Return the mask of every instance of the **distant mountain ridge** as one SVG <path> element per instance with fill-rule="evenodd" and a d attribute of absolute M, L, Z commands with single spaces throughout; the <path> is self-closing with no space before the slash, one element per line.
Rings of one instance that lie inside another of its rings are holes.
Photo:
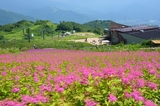
<path fill-rule="evenodd" d="M 142 0 L 123 0 L 124 2 L 117 0 L 118 1 L 107 0 L 103 0 L 99 1 L 95 0 L 94 1 L 90 0 L 29 0 L 25 2 L 22 0 L 0 0 L 0 8 L 18 13 L 26 15 L 33 16 L 39 19 L 52 20 L 52 22 L 60 23 L 58 22 L 61 21 L 73 21 L 78 23 L 82 23 L 94 20 L 113 20 L 113 21 L 129 25 L 142 24 L 156 24 L 160 25 L 160 14 L 159 16 L 160 10 L 159 5 L 160 1 L 158 0 L 146 0 L 148 1 Z M 55 10 L 54 7 L 57 7 L 56 11 L 52 12 L 49 11 Z M 39 14 L 41 13 L 41 11 L 44 11 L 43 14 Z M 46 9 L 48 8 L 53 8 L 51 9 Z M 37 10 L 42 10 L 40 11 Z"/>
<path fill-rule="evenodd" d="M 57 8 L 53 8 L 47 7 L 45 8 L 44 8 L 33 10 L 28 13 L 28 16 L 13 12 L 1 9 L 0 10 L 0 25 L 8 24 L 10 23 L 14 23 L 18 21 L 23 20 L 36 21 L 36 19 L 41 20 L 49 20 L 54 23 L 60 23 L 62 21 L 68 21 L 80 23 L 82 24 L 83 23 L 88 22 L 92 20 L 94 20 L 94 18 L 92 18 L 86 15 L 72 11 L 59 9 Z"/>
<path fill-rule="evenodd" d="M 1 9 L 0 10 L 0 25 L 9 24 L 10 23 L 14 23 L 18 21 L 23 20 L 35 21 L 36 19 L 33 18 L 29 16 L 27 16 L 20 14 L 5 10 Z"/>
<path fill-rule="evenodd" d="M 83 14 L 72 11 L 59 9 L 57 8 L 53 8 L 48 7 L 44 8 L 33 10 L 31 12 L 30 11 L 28 15 L 33 17 L 37 19 L 46 20 L 50 20 L 55 23 L 59 23 L 61 21 L 70 21 L 74 22 L 83 23 L 93 20 L 95 18 L 92 18 Z"/>

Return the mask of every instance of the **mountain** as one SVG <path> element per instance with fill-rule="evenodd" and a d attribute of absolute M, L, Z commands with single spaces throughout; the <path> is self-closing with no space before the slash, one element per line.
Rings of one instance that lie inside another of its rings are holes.
<path fill-rule="evenodd" d="M 160 9 L 154 4 L 155 5 L 147 5 L 144 3 L 145 4 L 136 3 L 132 3 L 128 5 L 127 5 L 124 7 L 120 7 L 114 8 L 110 10 L 106 11 L 106 12 L 103 16 L 108 19 L 113 20 L 120 23 L 133 25 L 138 24 L 153 24 L 160 25 L 160 15 L 157 13 L 160 13 Z M 134 7 L 136 8 L 133 8 Z"/>
<path fill-rule="evenodd" d="M 35 19 L 31 17 L 16 13 L 9 11 L 5 11 L 7 10 L 0 9 L 0 25 L 9 24 L 10 23 L 14 23 L 21 20 L 26 20 L 35 21 Z"/>
<path fill-rule="evenodd" d="M 73 11 L 59 9 L 57 8 L 53 8 L 47 7 L 45 8 L 44 8 L 33 10 L 32 11 L 28 13 L 28 15 L 33 17 L 37 19 L 46 20 L 50 20 L 54 23 L 59 23 L 61 21 L 70 21 L 74 22 L 83 23 L 93 20 L 94 19 L 87 16 Z"/>

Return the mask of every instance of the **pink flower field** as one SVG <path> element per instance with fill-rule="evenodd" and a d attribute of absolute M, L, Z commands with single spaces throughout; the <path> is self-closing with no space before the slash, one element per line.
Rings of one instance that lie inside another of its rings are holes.
<path fill-rule="evenodd" d="M 15 54 L 6 54 L 0 55 L 0 106 L 160 106 L 160 52 L 145 52 L 141 51 L 131 52 L 89 52 L 85 51 L 63 50 L 51 50 L 46 49 L 42 50 L 31 50 Z"/>

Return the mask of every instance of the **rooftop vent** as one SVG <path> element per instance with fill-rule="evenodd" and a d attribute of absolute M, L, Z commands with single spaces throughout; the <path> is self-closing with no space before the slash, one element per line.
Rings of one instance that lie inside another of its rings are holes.
<path fill-rule="evenodd" d="M 139 31 L 143 33 L 144 31 L 145 30 L 141 30 Z"/>
<path fill-rule="evenodd" d="M 110 29 L 107 28 L 103 29 L 108 31 Z"/>

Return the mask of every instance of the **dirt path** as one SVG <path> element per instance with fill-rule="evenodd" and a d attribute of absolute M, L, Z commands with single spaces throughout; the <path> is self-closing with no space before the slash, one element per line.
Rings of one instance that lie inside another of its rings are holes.
<path fill-rule="evenodd" d="M 101 40 L 103 39 L 99 38 L 89 38 L 85 39 L 73 40 L 71 41 L 80 42 L 85 42 L 95 45 L 101 45 Z"/>

